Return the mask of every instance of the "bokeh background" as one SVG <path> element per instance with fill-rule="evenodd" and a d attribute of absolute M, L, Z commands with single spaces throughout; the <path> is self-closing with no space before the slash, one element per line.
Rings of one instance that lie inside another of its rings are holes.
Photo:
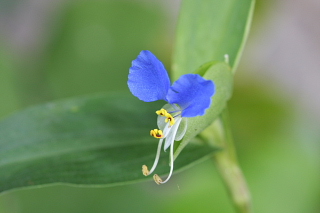
<path fill-rule="evenodd" d="M 234 94 L 229 103 L 232 124 L 239 160 L 252 193 L 255 212 L 262 213 L 320 213 L 320 52 L 320 2 L 316 0 L 272 0 L 268 1 L 258 0 L 251 31 L 235 80 Z M 132 61 L 142 49 L 148 49 L 155 53 L 169 69 L 173 49 L 175 29 L 177 23 L 180 1 L 114 0 L 64 0 L 0 0 L 0 119 L 29 106 L 59 99 L 105 91 L 128 91 L 126 84 L 128 70 Z M 234 212 L 233 208 L 223 183 L 212 162 L 207 160 L 173 176 L 169 183 L 158 186 L 151 181 L 122 186 L 95 188 L 83 188 L 59 185 L 33 189 L 15 191 L 0 195 L 0 213 L 65 212 L 69 213 L 106 212 Z"/>

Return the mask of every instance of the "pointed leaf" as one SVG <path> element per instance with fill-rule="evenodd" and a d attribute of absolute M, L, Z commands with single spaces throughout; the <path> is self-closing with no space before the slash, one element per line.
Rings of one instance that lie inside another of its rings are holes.
<path fill-rule="evenodd" d="M 253 12 L 254 0 L 200 0 L 196 1 L 192 0 L 184 0 L 182 3 L 176 38 L 176 42 L 172 68 L 173 80 L 177 79 L 182 75 L 188 73 L 192 73 L 203 64 L 212 61 L 223 61 L 225 53 L 229 55 L 230 64 L 234 72 L 239 60 L 249 29 Z"/>

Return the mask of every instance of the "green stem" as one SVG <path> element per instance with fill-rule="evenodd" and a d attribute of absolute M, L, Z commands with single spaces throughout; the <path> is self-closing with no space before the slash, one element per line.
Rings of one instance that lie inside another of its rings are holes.
<path fill-rule="evenodd" d="M 238 163 L 235 149 L 229 123 L 229 116 L 226 108 L 222 113 L 220 117 L 210 126 L 206 130 L 202 132 L 200 136 L 207 140 L 211 144 L 216 147 L 220 147 L 223 149 L 214 155 L 213 159 L 223 180 L 224 180 L 226 186 L 233 201 L 234 205 L 236 209 L 239 213 L 251 213 L 253 212 L 252 208 L 250 192 L 247 186 L 244 176 L 240 167 Z"/>

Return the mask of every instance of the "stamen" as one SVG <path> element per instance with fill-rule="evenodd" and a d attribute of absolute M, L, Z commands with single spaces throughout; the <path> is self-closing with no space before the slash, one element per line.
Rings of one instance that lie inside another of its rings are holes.
<path fill-rule="evenodd" d="M 154 129 L 150 131 L 150 135 L 156 138 L 160 138 L 159 144 L 158 145 L 156 157 L 153 165 L 150 171 L 149 171 L 147 166 L 145 165 L 142 166 L 142 173 L 146 176 L 152 174 L 155 169 L 158 163 L 160 157 L 160 153 L 163 141 L 166 140 L 165 142 L 164 149 L 165 151 L 170 145 L 170 171 L 168 177 L 163 181 L 160 177 L 159 175 L 155 174 L 153 177 L 156 183 L 158 184 L 162 184 L 167 182 L 171 177 L 173 173 L 174 161 L 174 156 L 173 158 L 174 150 L 174 140 L 178 130 L 180 124 L 182 119 L 181 114 L 175 112 L 176 115 L 174 117 L 164 109 L 163 109 L 156 111 L 157 114 L 167 118 L 158 117 L 158 125 L 162 130 L 158 129 Z"/>
<path fill-rule="evenodd" d="M 163 184 L 167 182 L 171 177 L 173 172 L 174 160 L 173 155 L 174 143 L 172 143 L 170 149 L 170 172 L 168 176 L 164 182 L 156 173 L 153 177 L 155 182 L 159 185 L 159 184 Z"/>
<path fill-rule="evenodd" d="M 143 175 L 148 176 L 150 173 L 147 166 L 145 165 L 142 166 L 142 171 Z"/>
<path fill-rule="evenodd" d="M 165 135 L 166 140 L 165 143 L 164 147 L 164 151 L 168 148 L 169 148 L 170 145 L 174 143 L 174 140 L 177 133 L 177 129 L 178 130 L 182 119 L 180 118 L 182 117 L 178 117 L 177 116 L 175 125 L 171 127 L 170 133 L 166 135 L 166 133 L 164 133 Z M 168 122 L 167 125 L 169 124 Z"/>
<path fill-rule="evenodd" d="M 162 184 L 163 180 L 158 176 L 160 175 L 155 174 L 153 177 L 154 181 L 159 185 Z"/>
<path fill-rule="evenodd" d="M 156 138 L 163 138 L 164 136 L 162 130 L 155 129 L 150 131 L 150 135 Z"/>
<path fill-rule="evenodd" d="M 142 173 L 146 176 L 152 173 L 155 169 L 158 163 L 160 155 L 161 148 L 163 140 L 164 139 L 160 139 L 158 146 L 155 160 L 153 165 L 150 171 L 149 172 L 147 166 L 143 165 L 142 168 Z"/>
<path fill-rule="evenodd" d="M 161 108 L 163 109 L 156 111 L 156 114 L 163 116 L 166 116 L 167 113 L 168 115 L 168 113 L 165 109 Z"/>

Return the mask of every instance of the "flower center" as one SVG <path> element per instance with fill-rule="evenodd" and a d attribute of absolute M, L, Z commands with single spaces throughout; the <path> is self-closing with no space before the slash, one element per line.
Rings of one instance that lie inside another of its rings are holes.
<path fill-rule="evenodd" d="M 174 156 L 174 140 L 181 140 L 185 133 L 187 128 L 186 124 L 186 120 L 180 115 L 182 111 L 178 105 L 166 105 L 161 109 L 155 112 L 158 116 L 157 122 L 159 129 L 154 129 L 150 131 L 150 135 L 158 139 L 160 139 L 159 142 L 155 159 L 154 163 L 150 171 L 146 165 L 142 165 L 142 173 L 146 176 L 151 174 L 155 170 L 159 160 L 161 148 L 164 141 L 163 149 L 165 150 L 170 147 L 170 171 L 168 177 L 164 181 L 156 174 L 154 175 L 154 179 L 157 184 L 161 184 L 165 183 L 169 180 L 171 176 L 173 171 L 174 159 L 173 154 Z M 178 131 L 181 123 L 183 123 L 182 128 Z M 165 108 L 164 110 L 165 106 L 169 111 L 169 113 Z"/>

